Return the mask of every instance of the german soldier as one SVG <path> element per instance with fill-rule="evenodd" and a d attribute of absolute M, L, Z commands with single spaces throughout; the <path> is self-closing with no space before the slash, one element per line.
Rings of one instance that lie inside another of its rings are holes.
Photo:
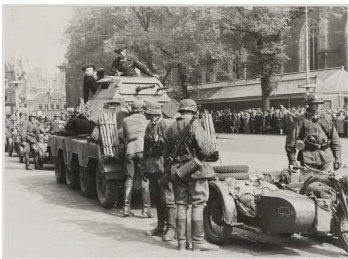
<path fill-rule="evenodd" d="M 329 115 L 323 112 L 320 112 L 320 107 L 325 102 L 321 98 L 311 95 L 307 100 L 308 107 L 305 114 L 298 117 L 291 126 L 289 133 L 286 139 L 286 147 L 285 145 L 290 167 L 297 165 L 296 158 L 296 151 L 295 144 L 297 140 L 302 140 L 305 144 L 304 150 L 299 151 L 297 159 L 303 165 L 309 165 L 310 167 L 328 172 L 334 169 L 336 170 L 341 167 L 342 162 L 341 159 L 341 146 L 339 137 L 332 121 Z"/>
<path fill-rule="evenodd" d="M 128 54 L 127 46 L 122 46 L 114 51 L 118 56 L 113 61 L 111 67 L 111 74 L 115 75 L 124 76 L 138 76 L 138 75 L 135 70 L 135 68 L 139 69 L 140 71 L 146 75 L 153 77 L 159 78 L 159 76 L 153 73 L 143 64 L 133 57 L 130 57 Z"/>
<path fill-rule="evenodd" d="M 95 66 L 90 64 L 82 67 L 82 71 L 85 73 L 83 87 L 83 95 L 84 103 L 87 103 L 88 100 L 91 92 L 93 94 L 96 92 L 97 88 L 96 78 L 94 77 L 95 71 Z"/>
<path fill-rule="evenodd" d="M 157 236 L 163 236 L 163 241 L 172 241 L 175 236 L 175 224 L 176 210 L 174 202 L 174 194 L 172 188 L 172 184 L 164 185 L 166 186 L 161 185 L 160 180 L 164 173 L 164 162 L 163 158 L 164 144 L 164 137 L 166 128 L 169 126 L 169 120 L 164 119 L 162 116 L 161 105 L 157 102 L 146 102 L 145 107 L 145 113 L 148 120 L 150 121 L 146 129 L 144 141 L 144 159 L 145 163 L 144 172 L 149 180 L 149 184 L 151 199 L 154 203 L 157 211 L 157 217 L 158 223 L 156 228 L 150 231 L 150 235 Z"/>
<path fill-rule="evenodd" d="M 166 174 L 170 174 L 171 181 L 173 182 L 175 195 L 175 203 L 177 207 L 176 224 L 178 244 L 178 249 L 183 250 L 189 247 L 186 237 L 186 218 L 189 201 L 192 205 L 191 222 L 192 230 L 191 232 L 193 240 L 192 247 L 193 251 L 202 250 L 202 251 L 211 250 L 217 250 L 218 247 L 207 243 L 204 239 L 203 218 L 203 210 L 209 197 L 209 191 L 207 178 L 214 176 L 213 170 L 201 162 L 200 167 L 191 174 L 178 181 L 176 179 L 175 173 L 179 171 L 180 167 L 188 163 L 189 161 L 198 160 L 202 161 L 209 157 L 213 152 L 214 148 L 203 128 L 198 120 L 194 117 L 197 112 L 197 106 L 196 102 L 190 99 L 185 99 L 180 102 L 179 111 L 181 115 L 175 122 L 170 125 L 165 134 L 164 158 L 166 163 Z"/>
<path fill-rule="evenodd" d="M 35 121 L 36 114 L 29 114 L 29 120 L 24 122 L 21 128 L 21 137 L 24 142 L 25 140 L 25 144 L 23 152 L 24 153 L 25 165 L 26 170 L 31 170 L 30 166 L 29 165 L 29 158 L 30 152 L 32 145 L 36 143 L 37 141 L 37 136 L 39 132 L 39 129 L 37 124 Z"/>
<path fill-rule="evenodd" d="M 123 123 L 123 135 L 126 142 L 126 150 L 125 169 L 126 179 L 124 193 L 124 207 L 123 212 L 124 216 L 128 216 L 132 215 L 130 207 L 133 187 L 137 185 L 137 183 L 141 182 L 143 205 L 143 210 L 142 215 L 149 218 L 153 217 L 150 208 L 150 202 L 149 185 L 148 180 L 144 177 L 143 166 L 144 135 L 148 123 L 143 113 L 143 102 L 137 101 L 132 102 L 132 114 L 128 117 L 124 118 Z"/>

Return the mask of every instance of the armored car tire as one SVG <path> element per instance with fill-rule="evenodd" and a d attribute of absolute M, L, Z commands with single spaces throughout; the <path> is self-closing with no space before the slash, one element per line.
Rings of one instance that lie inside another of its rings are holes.
<path fill-rule="evenodd" d="M 204 228 L 206 237 L 209 242 L 219 245 L 223 245 L 227 241 L 230 236 L 232 232 L 232 227 L 224 222 L 223 208 L 222 201 L 220 198 L 218 193 L 212 189 L 210 189 L 210 195 L 206 206 L 203 213 L 204 221 Z"/>
<path fill-rule="evenodd" d="M 120 181 L 118 180 L 111 180 L 106 179 L 106 175 L 101 172 L 99 167 L 97 165 L 96 174 L 96 190 L 98 199 L 102 207 L 107 208 L 105 209 L 110 209 L 116 206 L 116 204 L 121 193 L 120 192 L 121 190 L 119 184 L 120 186 Z"/>
<path fill-rule="evenodd" d="M 65 183 L 65 165 L 63 156 L 62 152 L 59 152 L 57 157 L 55 159 L 55 175 L 57 183 Z"/>
<path fill-rule="evenodd" d="M 213 168 L 215 172 L 215 173 L 220 174 L 224 174 L 241 173 L 246 173 L 246 175 L 249 171 L 249 169 L 248 165 L 228 165 L 226 166 L 214 166 Z"/>
<path fill-rule="evenodd" d="M 334 228 L 335 234 L 338 238 L 340 246 L 346 251 L 348 252 L 348 219 L 343 212 L 342 209 L 341 209 L 337 211 L 334 224 Z"/>
<path fill-rule="evenodd" d="M 69 169 L 66 165 L 65 175 L 67 186 L 72 189 L 79 189 L 80 185 L 79 176 L 79 162 L 77 157 L 73 155 L 70 168 Z"/>
<path fill-rule="evenodd" d="M 248 173 L 225 173 L 223 174 L 217 174 L 217 178 L 222 181 L 228 178 L 233 178 L 237 180 L 245 180 L 249 179 L 249 177 Z"/>
<path fill-rule="evenodd" d="M 96 165 L 89 163 L 87 167 L 80 167 L 79 172 L 79 176 L 80 188 L 82 195 L 88 198 L 91 198 L 96 197 L 96 174 L 95 176 L 96 170 Z"/>

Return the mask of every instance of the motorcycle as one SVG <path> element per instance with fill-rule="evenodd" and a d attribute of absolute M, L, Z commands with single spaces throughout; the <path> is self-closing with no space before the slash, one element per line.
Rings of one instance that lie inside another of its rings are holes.
<path fill-rule="evenodd" d="M 302 176 L 305 176 L 305 181 L 296 182 L 288 182 L 286 177 L 282 177 L 279 182 L 274 183 L 281 189 L 288 190 L 317 199 L 323 199 L 332 196 L 332 202 L 330 208 L 332 216 L 330 223 L 330 233 L 338 237 L 339 242 L 342 248 L 344 248 L 347 252 L 348 244 L 348 189 L 347 167 L 345 166 L 333 172 L 325 172 L 305 165 L 303 166 L 295 166 L 289 170 L 289 174 L 299 174 L 298 170 L 302 170 Z"/>
<path fill-rule="evenodd" d="M 317 177 L 309 177 L 303 182 L 297 184 L 297 189 L 293 183 L 286 184 L 281 181 L 273 183 L 269 183 L 265 181 L 259 181 L 260 185 L 254 186 L 253 181 L 249 180 L 237 180 L 229 178 L 223 181 L 217 180 L 209 182 L 209 198 L 206 206 L 204 210 L 204 227 L 206 238 L 211 242 L 219 245 L 224 244 L 231 234 L 233 228 L 238 228 L 247 230 L 257 233 L 267 233 L 287 237 L 296 233 L 308 235 L 331 234 L 337 236 L 341 247 L 347 251 L 348 246 L 347 237 L 347 221 L 348 217 L 347 206 L 347 190 L 345 191 L 345 180 L 338 178 L 338 172 L 334 173 L 326 174 L 326 181 L 335 191 L 335 195 L 329 198 L 320 197 L 309 191 L 312 183 L 316 182 Z M 243 195 L 235 195 L 247 186 L 252 187 Z M 306 167 L 299 167 L 299 169 L 306 170 L 310 170 L 319 174 L 323 172 Z M 243 198 L 247 199 L 249 203 L 243 203 Z M 269 185 L 274 185 L 275 189 Z"/>
<path fill-rule="evenodd" d="M 48 138 L 48 134 L 46 133 L 42 133 L 44 134 L 39 134 L 37 142 L 31 145 L 31 150 L 32 156 L 34 159 L 35 169 L 43 169 L 44 162 L 45 163 L 47 163 L 50 159 L 50 155 L 48 151 L 47 152 Z"/>

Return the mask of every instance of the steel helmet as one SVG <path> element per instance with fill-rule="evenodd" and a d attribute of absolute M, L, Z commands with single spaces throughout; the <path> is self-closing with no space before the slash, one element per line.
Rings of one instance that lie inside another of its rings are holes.
<path fill-rule="evenodd" d="M 194 100 L 190 99 L 184 99 L 180 101 L 180 103 L 178 111 L 188 111 L 197 112 L 198 106 L 197 108 L 197 104 Z"/>

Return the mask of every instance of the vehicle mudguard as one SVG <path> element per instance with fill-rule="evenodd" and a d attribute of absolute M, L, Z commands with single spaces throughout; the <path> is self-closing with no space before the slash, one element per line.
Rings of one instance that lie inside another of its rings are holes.
<path fill-rule="evenodd" d="M 120 180 L 125 179 L 123 164 L 117 163 L 113 162 L 115 163 L 99 163 L 99 166 L 98 164 L 101 173 L 104 174 L 107 180 Z"/>
<path fill-rule="evenodd" d="M 209 187 L 210 191 L 216 191 L 221 199 L 223 210 L 223 212 L 224 222 L 229 225 L 234 225 L 232 224 L 237 223 L 237 211 L 235 202 L 234 198 L 230 195 L 228 186 L 222 181 L 213 181 L 209 183 Z"/>

